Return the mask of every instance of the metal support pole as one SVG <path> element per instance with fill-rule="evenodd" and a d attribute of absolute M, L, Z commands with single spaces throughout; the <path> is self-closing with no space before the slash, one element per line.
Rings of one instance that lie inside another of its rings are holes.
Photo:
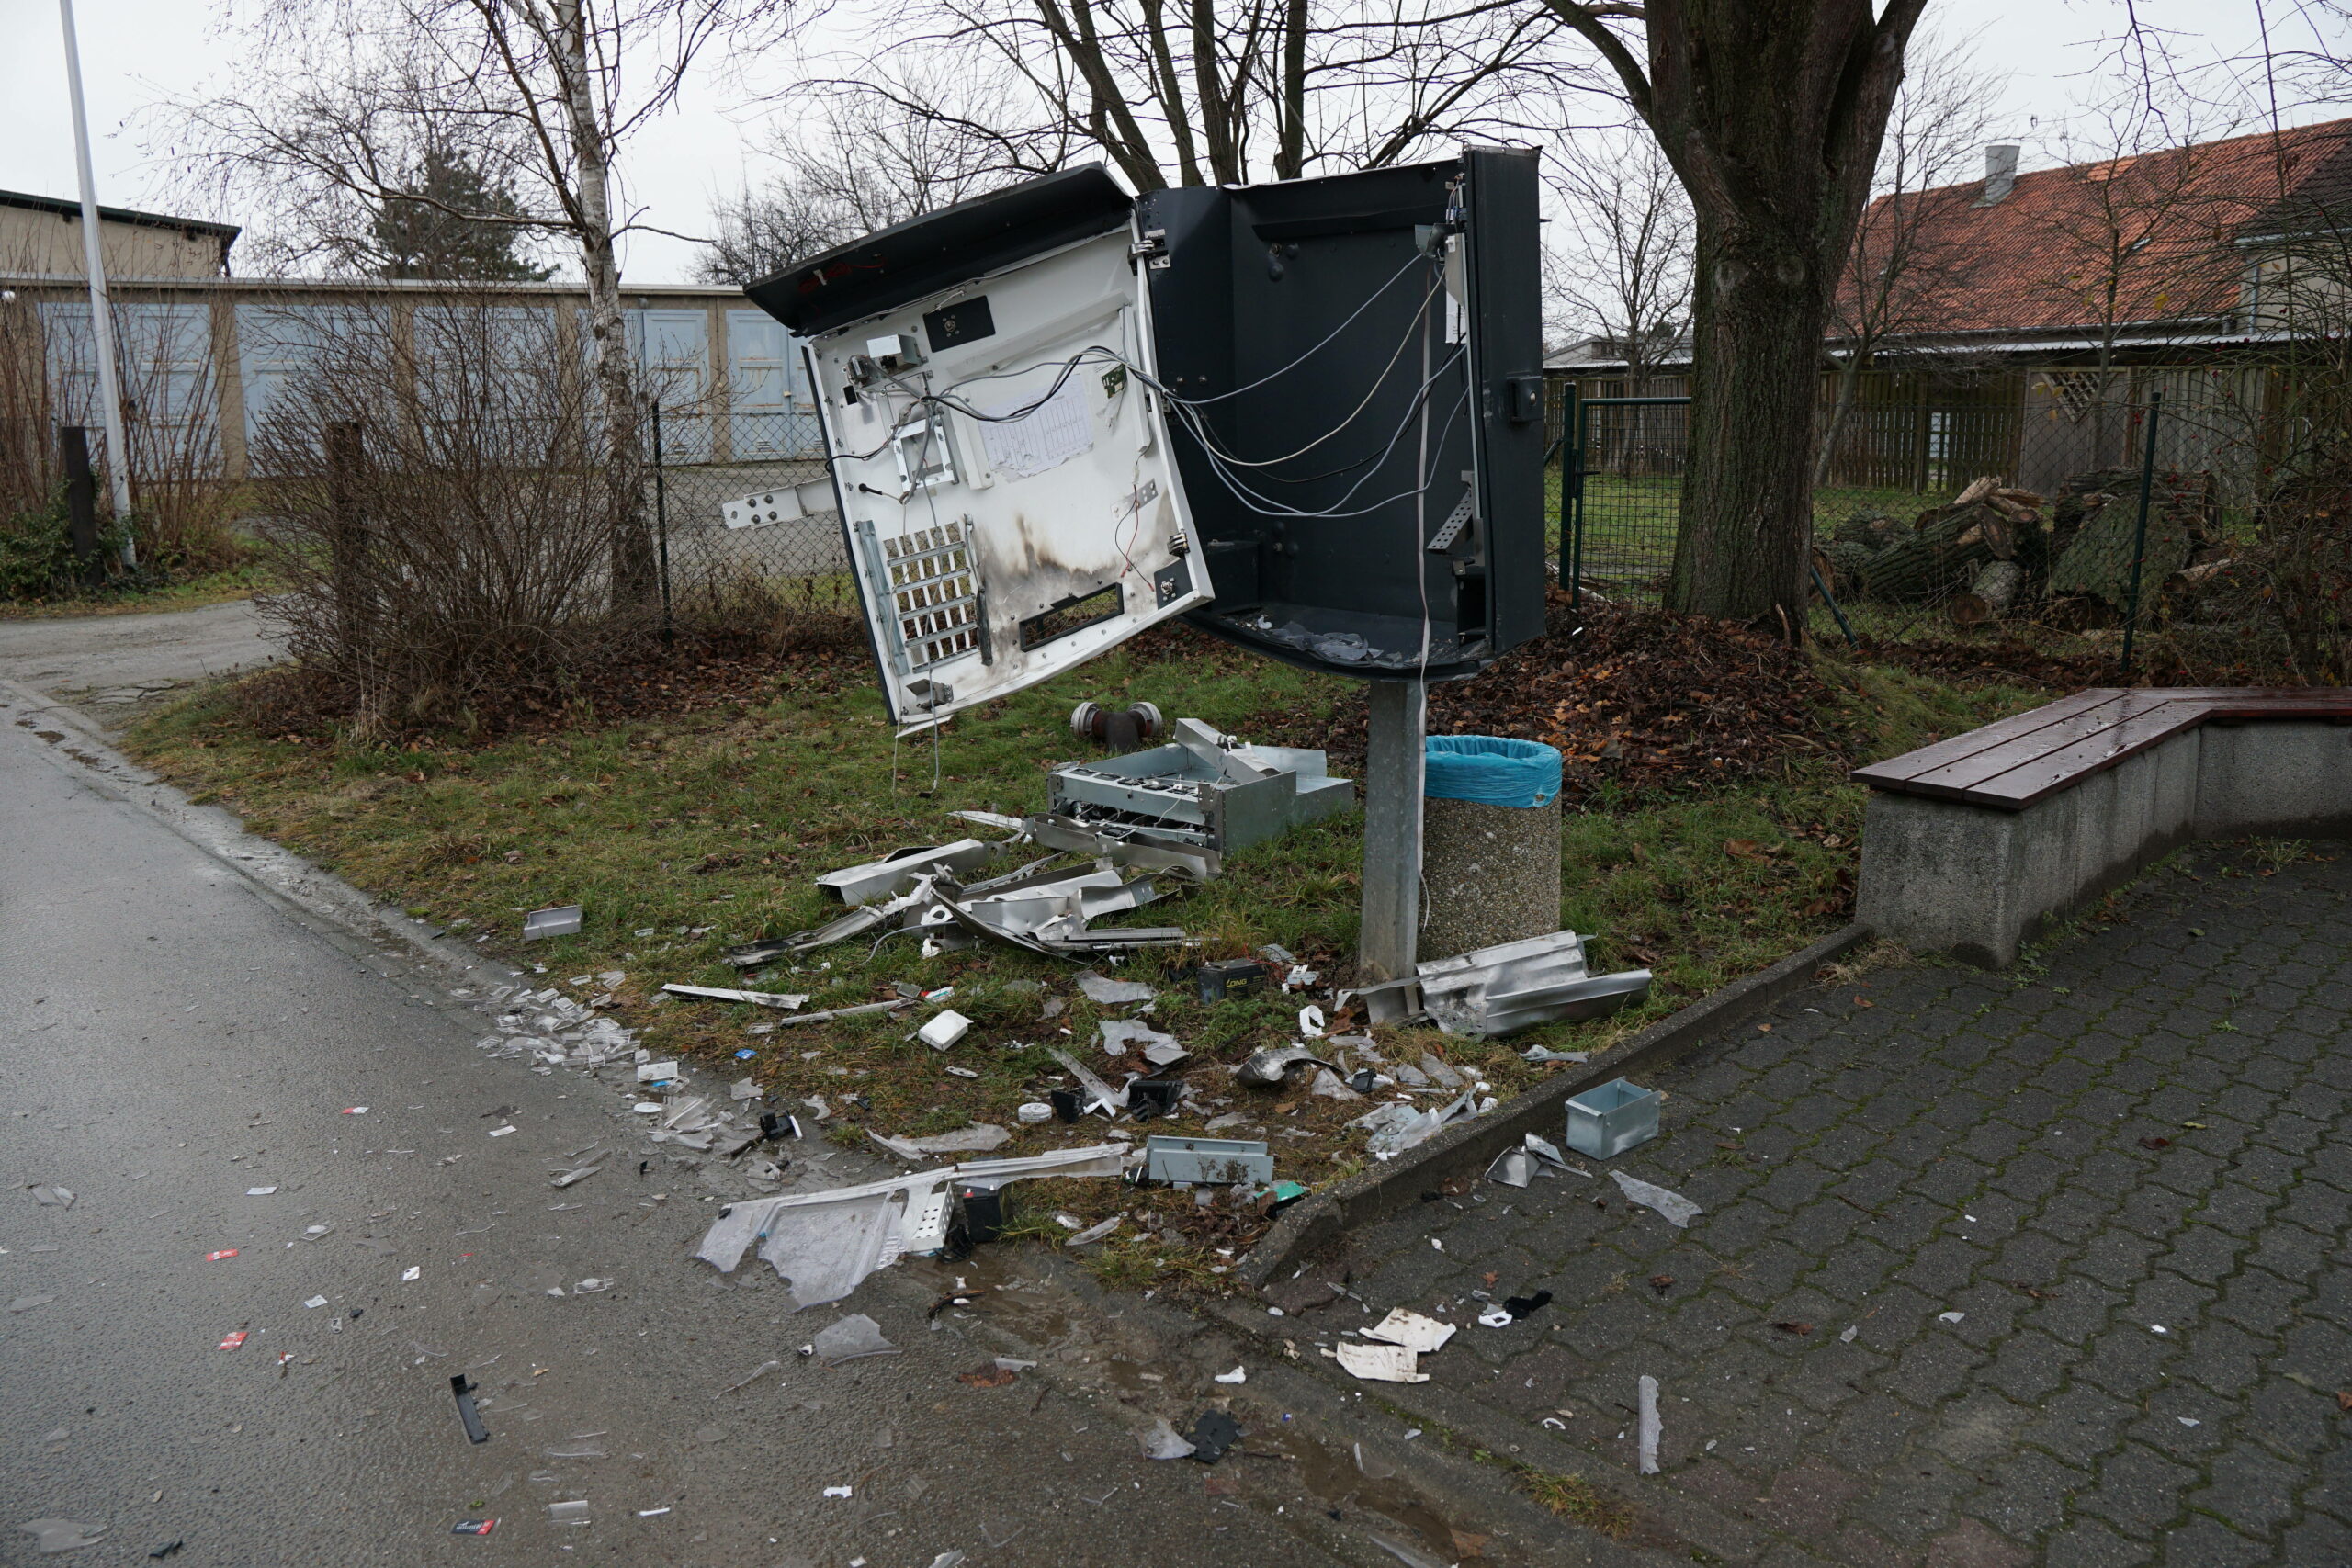
<path fill-rule="evenodd" d="M 65 425 L 59 430 L 60 460 L 64 474 L 69 537 L 84 585 L 94 588 L 103 583 L 104 570 L 99 562 L 100 548 L 96 517 L 94 476 L 90 459 L 86 428 Z"/>
<path fill-rule="evenodd" d="M 117 351 L 103 263 L 100 228 L 72 0 L 60 0 L 63 40 L 79 179 L 82 229 L 104 426 L 108 443 L 106 457 L 110 492 L 117 521 L 122 531 L 121 558 L 126 568 L 137 566 L 130 484 L 130 457 L 124 426 Z"/>
<path fill-rule="evenodd" d="M 669 544 L 666 517 L 666 485 L 660 407 L 657 400 L 651 403 L 650 412 L 657 521 L 658 558 L 662 612 L 662 637 L 666 645 L 674 641 Z"/>
<path fill-rule="evenodd" d="M 1369 720 L 1364 776 L 1365 810 L 1359 965 L 1367 983 L 1411 978 L 1416 973 L 1422 846 L 1426 686 L 1419 682 L 1375 680 L 1368 682 Z"/>
<path fill-rule="evenodd" d="M 1580 399 L 1571 398 L 1564 425 L 1561 446 L 1561 491 L 1559 506 L 1561 585 L 1569 590 L 1572 606 L 1577 603 L 1580 592 L 1581 539 L 1576 498 L 1581 475 L 1583 435 L 1583 404 Z"/>
<path fill-rule="evenodd" d="M 2132 671 L 2135 638 L 2141 606 L 2142 578 L 2162 398 L 2161 390 L 2151 390 L 2146 416 L 2147 423 L 2134 536 L 2134 545 L 2129 592 L 2129 604 L 2121 652 L 2121 671 L 2127 679 Z"/>

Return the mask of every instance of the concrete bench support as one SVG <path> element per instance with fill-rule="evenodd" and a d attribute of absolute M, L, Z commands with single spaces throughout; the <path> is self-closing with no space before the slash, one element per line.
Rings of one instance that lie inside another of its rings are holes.
<path fill-rule="evenodd" d="M 2135 737 L 2137 748 L 2079 768 L 2046 768 L 2007 799 L 1990 780 L 1973 780 L 1963 791 L 1979 798 L 1952 798 L 1951 750 L 1969 738 L 1912 755 L 1933 765 L 1905 769 L 1905 758 L 1857 772 L 1873 788 L 1866 813 L 1856 913 L 1857 922 L 1917 952 L 1942 952 L 1986 967 L 2007 967 L 2035 935 L 2187 841 L 2262 833 L 2295 837 L 2352 837 L 2352 726 L 2301 704 L 2293 716 L 2232 718 L 2188 712 L 2161 739 Z M 2085 745 L 2079 714 L 2054 737 L 2078 754 Z M 2007 729 L 2005 762 L 2014 761 L 2022 717 L 1987 729 Z M 2134 721 L 2151 716 L 2142 703 Z"/>

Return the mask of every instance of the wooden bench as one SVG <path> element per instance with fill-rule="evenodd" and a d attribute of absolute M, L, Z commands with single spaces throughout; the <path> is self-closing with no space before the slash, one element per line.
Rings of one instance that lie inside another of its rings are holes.
<path fill-rule="evenodd" d="M 2038 931 L 2189 840 L 2246 835 L 2352 836 L 2352 688 L 2087 689 L 2030 712 L 1854 772 L 1870 787 L 1856 919 L 1917 952 L 1949 952 L 1970 962 L 2004 968 Z"/>

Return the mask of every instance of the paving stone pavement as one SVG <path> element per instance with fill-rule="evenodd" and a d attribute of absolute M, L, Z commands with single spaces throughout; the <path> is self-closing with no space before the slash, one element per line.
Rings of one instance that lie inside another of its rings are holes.
<path fill-rule="evenodd" d="M 2276 870 L 2241 845 L 2199 848 L 2115 900 L 2116 922 L 2093 925 L 2010 976 L 1923 964 L 1802 993 L 1665 1076 L 1664 1134 L 1608 1166 L 1681 1191 L 1705 1208 L 1686 1232 L 1626 1201 L 1611 1180 L 1560 1178 L 1425 1202 L 1360 1236 L 1355 1289 L 1373 1306 L 1442 1304 L 1464 1331 L 1423 1365 L 1440 1388 L 1529 1426 L 1556 1421 L 1571 1445 L 1633 1469 L 1637 1377 L 1663 1384 L 1662 1474 L 1642 1483 L 1656 1526 L 1692 1503 L 1754 1530 L 1752 1562 L 1974 1568 L 2352 1563 L 2352 1444 L 2336 1391 L 2352 1383 L 2352 854 L 2336 845 Z M 1504 1330 L 1471 1323 L 1478 1299 L 1551 1290 L 1553 1303 Z"/>

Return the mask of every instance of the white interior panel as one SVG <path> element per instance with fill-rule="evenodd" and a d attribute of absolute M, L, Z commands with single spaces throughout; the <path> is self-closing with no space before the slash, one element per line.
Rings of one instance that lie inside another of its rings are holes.
<path fill-rule="evenodd" d="M 1152 370 L 1147 304 L 1124 230 L 1086 241 L 811 339 L 809 348 L 848 539 L 894 718 L 906 725 L 948 715 L 1051 678 L 1153 624 L 1209 601 L 1202 554 L 1170 461 L 1158 400 L 1125 367 Z M 944 309 L 959 313 L 957 331 L 935 334 L 923 317 Z M 980 299 L 993 330 L 978 336 L 970 326 Z"/>

